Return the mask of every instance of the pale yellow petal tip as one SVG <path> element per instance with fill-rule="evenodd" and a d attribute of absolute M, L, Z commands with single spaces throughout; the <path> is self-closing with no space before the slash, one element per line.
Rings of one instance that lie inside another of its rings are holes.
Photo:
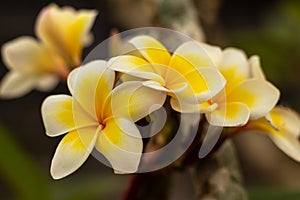
<path fill-rule="evenodd" d="M 144 41 L 148 41 L 148 43 L 149 41 L 148 45 L 152 44 L 150 42 L 155 42 L 154 45 L 155 43 L 155 47 L 157 47 L 156 44 L 160 44 L 160 42 L 158 41 L 153 37 L 146 35 L 138 35 L 140 36 L 136 36 L 131 39 L 127 42 L 132 43 L 134 44 L 138 42 L 138 43 Z M 151 47 L 150 45 L 149 47 Z"/>
<path fill-rule="evenodd" d="M 57 170 L 52 167 L 51 166 L 50 173 L 51 175 L 54 180 L 58 180 L 63 178 L 69 175 L 70 174 L 66 174 L 62 173 L 58 170 Z"/>
<path fill-rule="evenodd" d="M 55 180 L 58 180 L 66 177 L 75 172 L 77 170 L 68 170 L 64 169 L 64 166 L 55 166 L 52 160 L 52 163 L 50 169 L 50 173 L 51 177 Z"/>
<path fill-rule="evenodd" d="M 299 114 L 295 111 L 287 107 L 281 106 L 276 106 L 266 117 L 270 125 L 274 131 L 270 131 L 269 136 L 276 146 L 280 149 L 287 155 L 296 161 L 300 163 L 300 118 Z"/>
<path fill-rule="evenodd" d="M 81 9 L 83 10 L 80 10 L 78 11 L 85 15 L 87 15 L 92 19 L 93 19 L 100 13 L 98 11 L 93 9 L 94 10 Z"/>
<path fill-rule="evenodd" d="M 248 122 L 250 114 L 250 110 L 248 108 L 245 104 L 234 102 L 236 103 L 230 103 L 224 104 L 219 105 L 219 107 L 211 112 L 207 113 L 206 114 L 206 118 L 207 120 L 211 125 L 225 127 L 239 127 L 244 125 Z"/>
<path fill-rule="evenodd" d="M 7 67 L 8 68 L 9 68 L 7 60 L 9 56 L 8 49 L 11 42 L 8 42 L 4 44 L 1 46 L 1 53 L 2 59 L 4 63 Z"/>
<path fill-rule="evenodd" d="M 127 152 L 130 154 L 134 154 L 134 158 L 129 156 L 128 160 L 125 161 L 125 160 L 119 162 L 115 162 L 111 163 L 113 170 L 115 174 L 129 174 L 136 173 L 138 171 L 140 162 L 141 154 L 131 152 Z M 130 161 L 131 159 L 131 163 Z M 122 162 L 124 163 L 121 163 Z"/>
<path fill-rule="evenodd" d="M 132 174 L 137 172 L 138 168 L 128 171 L 116 170 L 114 168 L 114 173 L 117 174 Z"/>
<path fill-rule="evenodd" d="M 245 57 L 247 57 L 244 51 L 238 48 L 234 47 L 228 47 L 223 50 L 223 54 L 233 54 L 247 58 Z"/>
<path fill-rule="evenodd" d="M 47 136 L 52 137 L 58 136 L 62 134 L 66 133 L 75 129 L 74 118 L 73 120 L 72 101 L 72 97 L 67 95 L 52 95 L 48 97 L 47 97 L 42 104 L 41 109 L 41 113 Z"/>
<path fill-rule="evenodd" d="M 261 79 L 265 80 L 266 78 L 266 77 L 261 67 L 260 58 L 259 56 L 255 55 L 254 55 L 250 57 L 248 63 L 249 61 L 250 69 L 251 77 L 254 78 Z"/>
<path fill-rule="evenodd" d="M 1 81 L 0 90 L 0 97 L 4 99 L 8 99 L 17 98 L 21 97 L 28 93 L 33 89 L 34 89 L 35 84 L 35 80 L 25 76 L 19 73 L 13 72 L 15 71 L 9 71 Z"/>
<path fill-rule="evenodd" d="M 48 17 L 46 16 L 50 15 L 51 11 L 52 13 L 54 9 L 55 10 L 57 11 L 59 8 L 59 6 L 57 4 L 53 3 L 50 4 L 42 9 L 39 14 L 37 18 L 37 22 L 44 18 L 44 17 Z"/>
<path fill-rule="evenodd" d="M 270 139 L 273 141 L 276 146 L 288 156 L 294 160 L 298 162 L 300 162 L 300 143 L 299 139 L 300 135 L 298 132 L 298 137 L 294 137 L 290 135 L 289 136 L 287 135 L 282 136 L 280 135 L 269 134 Z"/>
<path fill-rule="evenodd" d="M 3 61 L 7 68 L 10 69 L 15 67 L 13 63 L 14 63 L 13 60 L 16 55 L 20 54 L 20 51 L 22 51 L 23 46 L 30 46 L 37 45 L 38 43 L 35 39 L 29 36 L 21 36 L 19 37 L 14 39 L 3 44 L 1 48 L 1 53 Z"/>

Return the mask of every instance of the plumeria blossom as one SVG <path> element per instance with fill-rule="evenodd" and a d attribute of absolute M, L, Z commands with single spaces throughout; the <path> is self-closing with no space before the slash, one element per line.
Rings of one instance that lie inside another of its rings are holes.
<path fill-rule="evenodd" d="M 171 104 L 174 109 L 172 101 L 178 102 L 183 105 L 188 104 L 197 105 L 206 101 L 221 91 L 226 83 L 223 77 L 215 66 L 219 63 L 222 55 L 220 48 L 193 41 L 184 43 L 178 47 L 172 55 L 168 51 L 165 46 L 155 39 L 149 36 L 142 35 L 133 38 L 128 42 L 134 46 L 134 50 L 126 55 L 117 56 L 109 60 L 109 66 L 110 68 L 119 72 L 122 72 L 143 82 L 143 85 L 158 91 L 162 91 L 167 95 L 171 96 Z M 210 109 L 211 105 L 205 104 L 201 107 L 200 112 L 205 110 Z M 126 79 L 128 81 L 128 75 Z"/>
<path fill-rule="evenodd" d="M 52 4 L 42 10 L 37 19 L 35 30 L 38 37 L 44 44 L 55 52 L 63 58 L 69 67 L 75 67 L 81 64 L 82 49 L 91 43 L 93 38 L 90 30 L 97 14 L 96 10 L 82 10 L 76 11 L 71 7 L 67 7 L 59 8 L 56 4 Z"/>
<path fill-rule="evenodd" d="M 296 161 L 300 162 L 300 118 L 298 113 L 286 107 L 281 106 L 277 106 L 271 110 L 266 116 L 254 121 L 250 121 L 245 128 L 248 129 L 268 134 L 269 136 L 276 146 Z M 254 56 L 250 58 L 251 74 L 253 77 L 264 80 L 265 76 L 261 68 L 260 61 L 258 56 Z"/>
<path fill-rule="evenodd" d="M 35 39 L 31 37 L 23 36 L 12 41 L 8 42 L 2 46 L 2 52 L 3 61 L 10 71 L 5 75 L 1 82 L 0 89 L 0 96 L 3 98 L 14 98 L 22 96 L 29 92 L 34 88 L 43 91 L 51 90 L 56 86 L 59 80 L 59 76 L 66 77 L 68 72 L 62 59 L 43 45 Z"/>
<path fill-rule="evenodd" d="M 220 71 L 226 80 L 226 85 L 223 91 L 212 98 L 208 103 L 216 106 L 212 111 L 205 113 L 207 121 L 211 124 L 217 126 L 233 127 L 245 125 L 249 119 L 254 120 L 265 116 L 276 104 L 279 98 L 280 94 L 279 90 L 269 82 L 251 76 L 250 67 L 249 63 L 245 54 L 240 50 L 232 48 L 228 48 L 223 51 L 223 56 L 221 64 L 219 66 Z"/>
<path fill-rule="evenodd" d="M 246 129 L 247 130 L 264 133 L 269 135 L 269 136 L 276 146 L 289 156 L 300 163 L 300 119 L 299 114 L 292 110 L 286 107 L 281 106 L 277 106 L 271 110 L 267 116 L 257 120 L 251 121 L 247 124 Z"/>
<path fill-rule="evenodd" d="M 111 165 L 116 173 L 131 173 L 137 170 L 139 164 L 143 146 L 142 140 L 139 131 L 135 125 L 134 122 L 144 117 L 154 110 L 159 108 L 163 100 L 163 92 L 153 90 L 144 86 L 139 82 L 135 81 L 123 83 L 113 89 L 115 81 L 115 72 L 107 68 L 107 61 L 98 60 L 89 63 L 72 71 L 68 78 L 68 86 L 72 96 L 66 95 L 54 95 L 49 97 L 43 102 L 42 109 L 42 114 L 47 136 L 58 136 L 67 133 L 60 142 L 57 148 L 51 164 L 51 173 L 54 179 L 62 178 L 70 174 L 79 168 L 83 164 L 90 154 L 93 149 L 95 149 L 104 155 Z"/>
<path fill-rule="evenodd" d="M 4 44 L 1 51 L 4 63 L 10 71 L 2 80 L 0 88 L 0 96 L 6 98 L 14 98 L 19 97 L 27 93 L 33 89 L 37 89 L 43 91 L 47 91 L 52 89 L 57 85 L 59 78 L 66 79 L 70 69 L 79 66 L 81 61 L 82 48 L 91 41 L 91 37 L 90 30 L 97 13 L 92 10 L 84 10 L 76 11 L 70 7 L 60 8 L 53 4 L 43 9 L 38 16 L 35 27 L 38 40 L 32 37 L 27 36 L 23 36 L 8 42 Z"/>

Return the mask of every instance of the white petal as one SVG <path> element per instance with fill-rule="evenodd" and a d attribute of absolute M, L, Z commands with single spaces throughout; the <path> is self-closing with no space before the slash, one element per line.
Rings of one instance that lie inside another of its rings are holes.
<path fill-rule="evenodd" d="M 219 71 L 215 68 L 208 67 L 198 68 L 199 73 L 203 76 L 206 83 L 206 85 L 208 89 L 206 98 L 205 97 L 203 98 L 205 99 L 207 98 L 210 99 L 214 97 L 216 95 L 224 88 L 226 84 L 226 80 L 225 79 Z M 205 93 L 201 94 L 198 95 L 200 96 L 205 96 Z"/>
<path fill-rule="evenodd" d="M 70 67 L 78 66 L 81 62 L 81 58 L 82 48 L 85 44 L 91 38 L 87 38 L 90 36 L 90 30 L 96 16 L 97 12 L 93 10 L 85 10 L 75 11 L 72 7 L 67 7 L 59 8 L 56 4 L 51 4 L 43 9 L 39 14 L 37 18 L 35 29 L 37 35 L 41 41 L 58 54 L 67 62 Z"/>
<path fill-rule="evenodd" d="M 266 78 L 260 64 L 260 60 L 258 56 L 253 56 L 251 57 L 250 57 L 249 61 L 251 76 L 253 78 L 261 79 L 265 80 Z"/>
<path fill-rule="evenodd" d="M 17 98 L 22 96 L 34 89 L 38 79 L 37 77 L 24 74 L 14 71 L 9 71 L 1 81 L 0 92 L 1 99 L 2 98 L 8 98 L 6 99 L 13 98 Z"/>
<path fill-rule="evenodd" d="M 13 40 L 6 43 L 2 46 L 2 54 L 3 60 L 9 69 L 15 70 L 19 72 L 25 73 L 27 74 L 38 75 L 42 73 L 50 73 L 48 72 L 56 73 L 60 73 L 65 70 L 65 66 L 62 60 L 55 54 L 45 47 L 46 46 L 33 38 L 25 36 Z"/>
<path fill-rule="evenodd" d="M 232 48 L 226 48 L 223 52 L 223 56 L 222 63 L 220 67 L 221 72 L 225 72 L 228 70 L 234 70 L 231 75 L 232 75 L 236 78 L 240 77 L 247 78 L 249 77 L 249 68 L 246 54 L 241 50 L 240 49 Z"/>
<path fill-rule="evenodd" d="M 134 123 L 126 119 L 112 119 L 107 122 L 105 128 L 100 134 L 98 138 L 95 146 L 97 150 L 103 154 L 110 163 L 114 169 L 115 173 L 132 173 L 137 171 L 139 164 L 143 147 L 142 138 L 141 140 L 139 132 Z"/>
<path fill-rule="evenodd" d="M 210 112 L 217 108 L 217 104 L 215 103 L 211 104 L 207 102 L 200 104 L 191 104 L 188 102 L 183 102 L 185 101 L 179 102 L 177 98 L 172 97 L 170 101 L 172 108 L 176 111 L 183 113 L 203 113 Z"/>
<path fill-rule="evenodd" d="M 107 108 L 111 107 L 113 116 L 122 117 L 130 117 L 134 122 L 146 116 L 155 110 L 159 109 L 164 103 L 166 98 L 166 92 L 159 91 L 146 87 L 140 82 L 133 81 L 131 82 L 126 82 L 120 85 L 114 89 L 111 95 L 111 101 L 106 106 Z M 123 106 L 119 106 L 121 101 Z"/>
<path fill-rule="evenodd" d="M 36 88 L 37 89 L 41 91 L 49 91 L 55 88 L 57 85 L 59 81 L 59 78 L 55 75 L 51 74 L 47 74 L 42 76 L 41 76 L 38 81 Z"/>
<path fill-rule="evenodd" d="M 278 147 L 279 148 L 289 156 L 296 160 L 296 161 L 300 162 L 300 119 L 299 114 L 292 110 L 288 108 L 280 106 L 281 107 L 278 106 L 273 109 L 270 113 L 267 119 L 275 129 L 269 134 L 270 137 L 273 141 Z"/>
<path fill-rule="evenodd" d="M 226 81 L 222 75 L 217 69 L 218 68 L 210 67 L 202 67 L 188 73 L 184 76 L 185 81 L 189 84 L 187 89 L 185 90 L 181 93 L 175 95 L 183 101 L 191 102 L 189 103 L 195 104 L 195 102 L 202 103 L 210 99 L 211 99 L 223 89 L 226 83 Z"/>
<path fill-rule="evenodd" d="M 132 44 L 133 44 L 138 51 L 145 57 L 145 59 L 152 63 L 155 63 L 167 65 L 168 64 L 171 57 L 169 53 L 165 47 L 158 41 L 152 37 L 144 35 L 140 36 L 135 37 L 128 42 Z"/>
<path fill-rule="evenodd" d="M 43 49 L 38 41 L 31 37 L 25 36 L 23 36 L 8 42 L 3 45 L 1 51 L 4 63 L 6 64 L 8 68 L 13 69 L 20 71 L 30 72 L 35 71 L 36 65 L 35 67 L 33 60 L 37 60 L 37 56 L 43 51 Z"/>
<path fill-rule="evenodd" d="M 142 83 L 144 86 L 151 88 L 155 90 L 161 91 L 164 92 L 171 92 L 170 90 L 164 87 L 160 84 L 158 82 L 152 81 L 146 81 Z"/>
<path fill-rule="evenodd" d="M 172 57 L 169 65 L 179 71 L 185 70 L 185 71 L 189 72 L 190 70 L 182 66 L 193 66 L 194 68 L 205 67 L 217 67 L 220 63 L 222 56 L 221 48 L 198 42 L 192 41 L 190 42 L 186 42 L 184 43 L 176 49 Z"/>
<path fill-rule="evenodd" d="M 234 102 L 235 103 L 230 103 L 226 102 L 228 103 L 220 104 L 218 105 L 217 109 L 214 110 L 205 114 L 207 119 L 210 124 L 216 126 L 229 127 L 233 127 L 245 125 L 248 122 L 250 114 L 250 110 L 248 108 L 245 104 Z"/>
<path fill-rule="evenodd" d="M 68 86 L 72 95 L 87 112 L 95 119 L 97 119 L 97 115 L 96 106 L 98 111 L 101 106 L 105 101 L 114 83 L 115 76 L 114 72 L 106 67 L 106 61 L 100 60 L 96 60 L 98 61 L 93 61 L 72 71 L 68 77 Z"/>
<path fill-rule="evenodd" d="M 108 62 L 108 67 L 113 70 L 131 75 L 140 78 L 153 80 L 157 80 L 161 82 L 163 82 L 163 80 L 160 74 L 157 74 L 153 67 L 155 67 L 154 66 L 143 59 L 135 56 L 127 55 L 121 55 L 123 56 L 118 56 L 110 59 Z"/>
<path fill-rule="evenodd" d="M 59 144 L 57 148 L 51 164 L 51 171 L 50 169 L 51 174 L 54 179 L 59 179 L 64 177 L 72 173 L 78 169 L 85 161 L 88 157 L 95 144 L 99 132 L 99 128 L 98 131 L 96 126 L 88 128 L 77 130 L 82 133 L 80 133 L 73 131 L 67 134 L 62 140 Z"/>
<path fill-rule="evenodd" d="M 136 71 L 147 72 L 152 72 L 152 68 L 151 67 L 147 61 L 141 58 L 135 56 L 129 55 L 123 55 L 115 57 L 114 57 L 109 60 L 107 66 L 108 64 L 108 67 L 114 70 L 125 73 L 132 70 Z"/>
<path fill-rule="evenodd" d="M 230 92 L 227 96 L 227 102 L 240 102 L 246 104 L 250 110 L 251 114 L 250 115 L 250 119 L 257 119 L 262 117 L 266 115 L 276 104 L 279 98 L 280 94 L 279 90 L 269 82 L 259 79 L 249 79 L 242 82 Z"/>
<path fill-rule="evenodd" d="M 67 95 L 54 95 L 46 98 L 43 103 L 41 108 L 42 116 L 46 131 L 47 136 L 57 136 L 73 130 L 75 129 L 72 107 L 72 97 Z"/>
<path fill-rule="evenodd" d="M 94 120 L 78 105 L 74 106 L 76 103 L 71 96 L 65 95 L 53 95 L 46 98 L 43 103 L 41 108 L 42 116 L 46 131 L 47 135 L 52 137 L 56 136 L 72 131 L 76 129 L 92 126 L 98 126 L 98 121 Z"/>
<path fill-rule="evenodd" d="M 277 135 L 273 134 L 269 134 L 269 136 L 279 149 L 280 149 L 290 157 L 295 160 L 295 161 L 300 162 L 300 144 L 299 139 L 300 133 L 298 137 L 298 138 L 284 136 L 284 137 Z"/>

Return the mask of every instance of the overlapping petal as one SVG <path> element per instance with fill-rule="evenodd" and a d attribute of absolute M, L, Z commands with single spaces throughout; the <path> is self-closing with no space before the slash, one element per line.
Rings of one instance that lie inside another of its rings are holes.
<path fill-rule="evenodd" d="M 181 101 L 180 100 L 180 99 L 172 97 L 170 101 L 170 103 L 172 107 L 175 111 L 177 111 L 181 113 L 205 113 L 210 112 L 216 109 L 217 108 L 217 104 L 216 103 L 210 104 L 209 102 L 205 102 L 200 104 L 193 104 L 189 102 Z"/>
<path fill-rule="evenodd" d="M 250 110 L 251 114 L 250 115 L 250 119 L 257 119 L 262 117 L 266 115 L 276 104 L 279 98 L 280 94 L 279 90 L 270 83 L 266 81 L 257 79 L 249 79 L 244 81 L 237 86 L 228 94 L 227 95 L 227 102 L 241 102 L 247 105 Z"/>
<path fill-rule="evenodd" d="M 133 44 L 136 49 L 142 54 L 147 61 L 151 63 L 155 63 L 159 64 L 168 65 L 169 61 L 171 57 L 170 53 L 168 51 L 164 46 L 164 45 L 159 42 L 155 39 L 149 36 L 143 35 L 135 37 L 128 42 L 132 44 Z"/>
<path fill-rule="evenodd" d="M 47 135 L 52 137 L 60 135 L 77 129 L 94 126 L 98 125 L 97 121 L 92 118 L 78 103 L 77 101 L 70 96 L 66 95 L 53 95 L 46 98 L 43 103 L 41 108 L 42 116 Z M 80 112 L 80 115 L 76 114 Z"/>
<path fill-rule="evenodd" d="M 183 96 L 190 96 L 193 95 L 201 102 L 206 101 L 217 93 L 223 88 L 225 84 L 225 80 L 219 72 L 216 67 L 219 62 L 222 55 L 220 49 L 216 47 L 211 46 L 196 42 L 186 42 L 178 47 L 175 51 L 171 59 L 169 64 L 172 70 L 168 71 L 166 78 L 167 80 L 172 81 L 182 77 L 178 76 L 174 76 L 173 69 L 182 76 L 188 84 L 191 90 L 189 91 L 187 90 Z M 186 93 L 190 93 L 189 95 Z"/>
<path fill-rule="evenodd" d="M 133 76 L 144 79 L 143 85 L 158 91 L 161 91 L 173 97 L 175 102 L 177 97 L 189 107 L 189 109 L 194 106 L 199 110 L 199 108 L 205 110 L 207 107 L 208 111 L 212 106 L 203 106 L 203 104 L 221 91 L 224 87 L 226 82 L 224 78 L 216 66 L 220 64 L 222 53 L 220 48 L 196 42 L 185 42 L 177 48 L 172 56 L 170 54 L 164 46 L 154 38 L 147 36 L 137 36 L 129 41 L 142 55 L 147 60 L 130 55 L 124 55 L 116 57 L 110 60 L 109 63 L 110 68 L 131 76 L 128 80 L 134 80 Z M 193 106 L 187 104 L 194 104 Z M 200 106 L 196 104 L 202 104 Z"/>
<path fill-rule="evenodd" d="M 73 130 L 75 129 L 74 118 L 73 120 L 72 101 L 72 97 L 67 95 L 54 95 L 46 98 L 43 103 L 41 109 L 44 125 L 46 130 L 46 134 L 49 136 L 57 136 Z"/>
<path fill-rule="evenodd" d="M 50 169 L 51 174 L 54 179 L 59 179 L 64 177 L 72 173 L 80 167 L 85 161 L 88 157 L 95 144 L 100 129 L 96 127 L 90 127 L 73 131 L 69 133 L 62 139 L 57 148 L 51 163 L 51 171 Z M 85 132 L 79 136 L 78 131 Z"/>
<path fill-rule="evenodd" d="M 200 103 L 204 102 L 210 99 L 211 99 L 223 89 L 226 83 L 226 81 L 222 75 L 217 69 L 218 68 L 210 67 L 201 67 L 186 74 L 184 77 L 189 84 L 189 88 L 191 88 L 191 92 L 189 96 L 193 98 L 196 97 L 197 101 Z M 188 89 L 184 93 L 190 92 Z"/>
<path fill-rule="evenodd" d="M 235 127 L 244 125 L 248 122 L 250 115 L 250 111 L 248 107 L 245 104 L 237 102 L 231 102 L 233 103 L 229 103 L 219 104 L 217 108 L 217 109 L 214 110 L 205 114 L 207 119 L 210 124 L 215 126 L 230 127 Z"/>
<path fill-rule="evenodd" d="M 244 52 L 238 49 L 232 48 L 226 48 L 223 52 L 223 56 L 222 63 L 219 67 L 220 71 L 227 81 L 226 87 L 226 91 L 228 92 L 232 90 L 236 85 L 245 80 L 249 78 L 250 73 L 248 61 L 246 56 Z"/>
<path fill-rule="evenodd" d="M 121 55 L 123 56 L 118 56 L 110 59 L 108 63 L 108 67 L 113 70 L 121 72 L 132 75 L 137 77 L 146 79 L 155 80 L 162 83 L 163 81 L 163 77 L 162 79 L 161 74 L 157 74 L 155 70 L 156 69 L 158 68 L 154 66 L 156 65 L 150 64 L 145 60 L 141 58 L 135 56 L 129 55 Z"/>
<path fill-rule="evenodd" d="M 175 51 L 170 61 L 169 66 L 170 66 L 174 69 L 175 69 L 179 72 L 184 75 L 184 74 L 188 73 L 196 68 L 203 67 L 217 67 L 219 64 L 221 60 L 222 56 L 222 52 L 219 47 L 211 46 L 203 43 L 195 42 L 186 42 L 179 46 Z"/>
<path fill-rule="evenodd" d="M 222 62 L 219 67 L 220 71 L 226 80 L 226 85 L 223 92 L 213 97 L 213 101 L 218 105 L 217 109 L 206 115 L 210 117 L 214 111 L 219 116 L 223 115 L 225 121 L 224 126 L 239 126 L 244 125 L 247 121 L 247 108 L 250 113 L 249 119 L 254 120 L 262 117 L 268 114 L 268 113 L 276 104 L 279 98 L 280 94 L 278 89 L 270 83 L 265 80 L 260 65 L 258 57 L 254 56 L 248 61 L 244 52 L 238 49 L 232 48 L 228 48 L 223 51 L 223 57 Z M 238 107 L 242 118 L 231 119 L 230 115 L 235 116 Z M 222 121 L 215 115 L 216 122 L 214 125 Z M 230 109 L 226 109 L 227 106 L 235 106 Z M 211 122 L 213 120 L 207 120 Z"/>
<path fill-rule="evenodd" d="M 102 60 L 97 60 L 89 63 L 81 67 L 76 69 L 71 72 L 68 78 L 68 86 L 72 95 L 79 103 L 93 118 L 97 120 L 100 114 L 102 108 L 101 107 L 104 103 L 107 97 L 113 86 L 115 78 L 115 75 L 113 71 L 107 68 L 107 63 Z"/>
<path fill-rule="evenodd" d="M 111 109 L 112 111 L 112 116 L 117 117 L 125 117 L 130 119 L 134 122 L 146 116 L 152 112 L 160 108 L 164 104 L 166 97 L 165 92 L 154 90 L 148 87 L 145 87 L 142 82 L 134 81 L 126 82 L 122 84 L 117 87 L 112 91 L 111 96 L 106 105 L 106 110 Z M 122 102 L 122 106 L 119 106 L 120 102 Z M 103 113 L 109 113 L 107 110 Z"/>
<path fill-rule="evenodd" d="M 135 172 L 138 168 L 143 146 L 142 140 L 139 131 L 133 122 L 142 118 L 161 107 L 165 101 L 166 95 L 164 92 L 157 91 L 144 86 L 142 82 L 137 81 L 127 82 L 120 85 L 113 89 L 115 75 L 113 71 L 108 68 L 105 61 L 97 60 L 99 61 L 93 61 L 77 69 L 73 70 L 68 79 L 68 85 L 73 96 L 61 95 L 57 95 L 51 96 L 44 101 L 42 108 L 42 113 L 47 135 L 52 136 L 56 136 L 68 132 L 58 146 L 52 162 L 51 171 L 52 176 L 56 179 L 62 178 L 78 169 L 87 158 L 91 151 L 94 147 L 104 155 L 113 167 L 116 173 L 130 173 Z"/>
<path fill-rule="evenodd" d="M 108 160 L 114 169 L 115 173 L 132 173 L 137 171 L 141 156 L 143 145 L 139 132 L 137 128 L 132 121 L 125 118 L 115 118 L 107 121 L 105 128 L 101 132 L 99 136 L 95 145 L 96 149 L 104 155 Z"/>

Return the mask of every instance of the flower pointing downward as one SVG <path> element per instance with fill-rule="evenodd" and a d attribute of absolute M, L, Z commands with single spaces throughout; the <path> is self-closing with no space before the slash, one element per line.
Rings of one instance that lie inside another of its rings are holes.
<path fill-rule="evenodd" d="M 106 62 L 100 60 L 91 62 L 72 71 L 68 78 L 68 86 L 72 96 L 64 95 L 54 95 L 47 98 L 42 105 L 42 115 L 46 130 L 46 134 L 50 136 L 58 136 L 67 133 L 59 144 L 52 161 L 51 168 L 51 174 L 56 179 L 63 178 L 78 169 L 84 162 L 94 148 L 105 156 L 112 166 L 116 173 L 132 173 L 137 171 L 142 151 L 143 143 L 139 131 L 135 125 L 134 122 L 144 117 L 164 103 L 163 92 L 153 90 L 143 86 L 141 83 L 136 81 L 124 83 L 112 90 L 115 80 L 115 73 L 106 67 Z M 150 106 L 154 109 L 149 110 Z M 154 108 L 153 105 L 159 105 Z"/>

